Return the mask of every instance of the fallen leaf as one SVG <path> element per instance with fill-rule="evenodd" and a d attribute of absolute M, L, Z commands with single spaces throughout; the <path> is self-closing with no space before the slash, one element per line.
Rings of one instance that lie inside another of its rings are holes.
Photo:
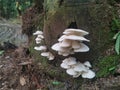
<path fill-rule="evenodd" d="M 23 87 L 26 83 L 26 81 L 24 77 L 22 76 L 20 76 L 20 83 Z"/>

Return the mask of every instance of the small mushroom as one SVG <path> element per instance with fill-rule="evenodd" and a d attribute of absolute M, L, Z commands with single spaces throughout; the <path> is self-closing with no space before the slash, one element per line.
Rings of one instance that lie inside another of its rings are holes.
<path fill-rule="evenodd" d="M 66 39 L 62 41 L 60 45 L 62 47 L 67 47 L 71 46 L 71 40 L 68 40 Z"/>
<path fill-rule="evenodd" d="M 88 52 L 89 51 L 89 47 L 83 43 L 80 43 L 80 48 L 74 49 L 74 52 Z"/>
<path fill-rule="evenodd" d="M 53 60 L 55 58 L 53 54 L 50 52 L 49 51 L 49 56 L 47 57 L 49 60 Z"/>
<path fill-rule="evenodd" d="M 42 51 L 41 56 L 48 57 L 49 56 L 49 52 L 43 52 Z"/>
<path fill-rule="evenodd" d="M 36 37 L 43 39 L 45 37 L 43 35 L 39 35 Z"/>
<path fill-rule="evenodd" d="M 81 36 L 71 35 L 68 36 L 66 36 L 65 39 L 74 40 L 83 41 L 87 41 L 87 42 L 91 41 Z"/>
<path fill-rule="evenodd" d="M 67 63 L 69 65 L 73 65 L 77 63 L 76 60 L 76 58 L 72 57 L 70 57 L 65 59 L 64 58 L 63 63 Z"/>
<path fill-rule="evenodd" d="M 34 47 L 35 50 L 46 51 L 47 49 L 47 47 L 45 46 L 40 46 L 38 47 Z"/>
<path fill-rule="evenodd" d="M 83 30 L 79 29 L 75 29 L 69 28 L 70 29 L 66 29 L 63 33 L 63 34 L 70 35 L 76 35 L 81 36 L 89 34 L 89 33 Z"/>
<path fill-rule="evenodd" d="M 62 63 L 60 66 L 65 69 L 69 69 L 71 67 L 66 63 Z"/>
<path fill-rule="evenodd" d="M 36 32 L 32 34 L 34 35 L 42 35 L 44 33 L 41 31 L 36 31 Z"/>
<path fill-rule="evenodd" d="M 91 79 L 95 77 L 95 73 L 93 71 L 89 70 L 87 71 L 89 72 L 86 72 L 82 73 L 82 77 L 84 78 L 88 78 Z"/>
<path fill-rule="evenodd" d="M 75 67 L 73 69 L 78 72 L 88 72 L 88 68 L 87 68 L 81 63 L 79 63 L 73 66 Z"/>
<path fill-rule="evenodd" d="M 77 49 L 80 48 L 80 42 L 78 41 L 72 41 L 72 47 L 73 49 Z"/>
<path fill-rule="evenodd" d="M 67 68 L 66 73 L 70 75 L 75 75 L 73 76 L 77 75 L 77 72 L 75 71 L 71 68 L 69 69 L 68 70 Z"/>
<path fill-rule="evenodd" d="M 87 62 L 84 62 L 84 65 L 90 68 L 92 67 L 92 66 L 89 61 L 85 61 Z"/>

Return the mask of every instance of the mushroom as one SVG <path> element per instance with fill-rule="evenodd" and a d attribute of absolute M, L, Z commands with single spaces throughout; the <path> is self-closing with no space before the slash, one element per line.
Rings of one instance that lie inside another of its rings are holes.
<path fill-rule="evenodd" d="M 45 37 L 43 35 L 39 35 L 36 37 L 43 39 Z"/>
<path fill-rule="evenodd" d="M 36 31 L 36 32 L 32 34 L 34 35 L 42 35 L 44 33 L 41 31 Z"/>
<path fill-rule="evenodd" d="M 71 46 L 71 40 L 64 39 L 61 43 L 60 46 L 63 47 L 67 47 Z"/>
<path fill-rule="evenodd" d="M 78 72 L 88 72 L 88 68 L 86 68 L 82 63 L 78 63 L 75 65 L 74 66 L 73 70 L 77 71 Z"/>
<path fill-rule="evenodd" d="M 92 67 L 89 61 L 85 61 L 87 62 L 84 62 L 84 65 L 87 67 L 91 68 Z"/>
<path fill-rule="evenodd" d="M 49 60 L 53 60 L 55 57 L 50 51 L 49 54 L 48 58 Z"/>
<path fill-rule="evenodd" d="M 70 29 L 65 29 L 65 32 L 64 30 L 63 34 L 70 35 L 74 35 L 83 36 L 89 34 L 89 33 L 83 30 L 79 29 L 75 29 L 69 28 Z"/>
<path fill-rule="evenodd" d="M 77 75 L 77 72 L 75 71 L 71 68 L 69 69 L 68 70 L 67 68 L 66 73 L 70 75 L 75 75 L 73 76 Z"/>
<path fill-rule="evenodd" d="M 71 67 L 66 63 L 62 63 L 60 66 L 65 69 L 69 69 Z"/>
<path fill-rule="evenodd" d="M 72 57 L 70 57 L 65 59 L 64 58 L 63 63 L 67 63 L 67 65 L 73 65 L 77 63 L 76 60 L 76 58 Z"/>
<path fill-rule="evenodd" d="M 86 72 L 82 73 L 82 77 L 84 78 L 88 78 L 91 79 L 95 77 L 95 73 L 93 71 L 89 70 L 87 71 L 89 72 Z"/>
<path fill-rule="evenodd" d="M 83 43 L 80 43 L 80 48 L 74 49 L 74 52 L 88 52 L 89 51 L 89 47 Z"/>
<path fill-rule="evenodd" d="M 41 56 L 47 57 L 49 60 L 53 60 L 55 58 L 53 54 L 50 52 L 43 52 L 42 51 Z"/>
<path fill-rule="evenodd" d="M 71 35 L 68 36 L 66 36 L 65 39 L 74 40 L 83 41 L 87 41 L 87 42 L 91 41 L 81 36 Z"/>
<path fill-rule="evenodd" d="M 34 47 L 35 50 L 46 51 L 47 49 L 47 47 L 45 46 L 40 46 L 38 47 Z"/>

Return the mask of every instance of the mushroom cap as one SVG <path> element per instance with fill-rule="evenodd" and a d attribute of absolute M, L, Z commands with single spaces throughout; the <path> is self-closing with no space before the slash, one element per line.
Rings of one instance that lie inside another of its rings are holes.
<path fill-rule="evenodd" d="M 84 62 L 84 65 L 90 68 L 92 67 L 92 66 L 89 61 L 85 61 L 87 62 Z"/>
<path fill-rule="evenodd" d="M 80 43 L 80 48 L 76 49 L 74 49 L 74 52 L 85 52 L 89 51 L 89 47 L 83 43 Z"/>
<path fill-rule="evenodd" d="M 78 41 L 72 41 L 72 48 L 76 49 L 80 48 L 80 42 Z"/>
<path fill-rule="evenodd" d="M 41 56 L 48 57 L 49 56 L 49 52 L 43 52 L 42 51 Z"/>
<path fill-rule="evenodd" d="M 61 63 L 61 65 L 60 66 L 65 69 L 69 69 L 71 67 L 65 63 Z"/>
<path fill-rule="evenodd" d="M 36 41 L 36 44 L 40 44 L 42 42 L 40 41 Z"/>
<path fill-rule="evenodd" d="M 51 48 L 56 51 L 59 51 L 61 49 L 60 44 L 61 43 L 55 43 Z"/>
<path fill-rule="evenodd" d="M 34 49 L 42 51 L 43 49 L 44 51 L 48 48 L 45 46 L 41 46 L 37 47 L 34 47 Z"/>
<path fill-rule="evenodd" d="M 83 72 L 81 72 L 77 72 L 77 74 L 72 76 L 75 78 L 79 77 L 82 73 Z"/>
<path fill-rule="evenodd" d="M 41 41 L 42 39 L 37 37 L 35 40 L 37 41 Z"/>
<path fill-rule="evenodd" d="M 64 39 L 61 43 L 60 46 L 63 47 L 67 47 L 71 46 L 71 40 Z"/>
<path fill-rule="evenodd" d="M 42 36 L 43 32 L 41 31 L 36 31 L 36 32 L 32 34 L 34 35 L 40 35 L 41 34 Z"/>
<path fill-rule="evenodd" d="M 76 59 L 77 58 L 71 57 L 65 59 L 64 58 L 63 63 L 66 63 L 68 65 L 72 65 L 77 64 Z"/>
<path fill-rule="evenodd" d="M 64 40 L 65 39 L 67 35 L 62 35 L 58 40 L 59 42 Z"/>
<path fill-rule="evenodd" d="M 69 47 L 61 47 L 61 43 L 57 43 L 55 44 L 54 44 L 51 48 L 56 51 L 65 52 L 69 52 L 69 49 L 72 49 Z"/>
<path fill-rule="evenodd" d="M 88 72 L 88 68 L 83 65 L 82 63 L 79 63 L 73 66 L 75 67 L 73 69 L 78 72 Z"/>
<path fill-rule="evenodd" d="M 89 70 L 87 71 L 89 72 L 86 72 L 82 73 L 82 77 L 84 78 L 88 78 L 91 79 L 95 77 L 95 73 L 93 71 Z"/>
<path fill-rule="evenodd" d="M 89 33 L 81 29 L 75 29 L 69 28 L 71 29 L 64 29 L 66 30 L 62 33 L 64 34 L 69 35 L 77 35 L 81 36 L 89 34 Z"/>
<path fill-rule="evenodd" d="M 46 46 L 40 46 L 38 47 L 34 47 L 35 50 L 41 50 L 39 51 L 43 50 L 46 50 L 47 49 Z"/>
<path fill-rule="evenodd" d="M 67 74 L 72 75 L 77 75 L 77 72 L 75 71 L 71 68 L 69 69 L 67 69 L 66 72 Z"/>
<path fill-rule="evenodd" d="M 39 35 L 36 37 L 43 39 L 45 37 L 43 35 Z"/>
<path fill-rule="evenodd" d="M 87 39 L 81 36 L 71 35 L 67 36 L 62 40 L 67 39 L 72 40 L 85 41 L 89 42 L 90 40 Z"/>
<path fill-rule="evenodd" d="M 53 60 L 55 57 L 50 51 L 49 54 L 48 58 L 49 60 Z"/>

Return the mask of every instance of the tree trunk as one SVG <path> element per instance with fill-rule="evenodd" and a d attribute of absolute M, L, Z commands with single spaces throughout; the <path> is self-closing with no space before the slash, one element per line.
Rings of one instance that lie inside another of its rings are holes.
<path fill-rule="evenodd" d="M 41 56 L 39 54 L 37 51 L 33 50 L 34 45 L 35 46 L 34 40 L 35 39 L 31 40 L 31 45 L 30 49 L 35 58 L 41 63 L 40 69 L 43 70 L 44 73 L 58 80 L 69 83 L 67 84 L 66 85 L 66 87 L 61 87 L 60 90 L 85 90 L 89 90 L 88 88 L 86 89 L 83 87 L 85 86 L 81 84 L 89 81 L 81 78 L 75 79 L 65 73 L 65 70 L 61 69 L 60 66 L 60 65 L 62 61 L 65 57 L 60 56 L 54 51 L 51 48 L 52 45 L 58 42 L 58 38 L 62 35 L 64 30 L 68 28 L 75 28 L 82 29 L 90 33 L 89 34 L 89 35 L 85 37 L 90 40 L 90 42 L 85 44 L 87 44 L 90 48 L 90 51 L 88 52 L 81 53 L 77 53 L 73 55 L 72 56 L 76 57 L 80 62 L 91 61 L 93 65 L 93 66 L 97 64 L 99 58 L 108 55 L 107 51 L 113 46 L 111 31 L 110 24 L 113 18 L 113 10 L 110 5 L 111 4 L 108 4 L 107 0 L 44 0 L 44 17 L 42 16 L 38 18 L 41 18 L 45 20 L 44 21 L 44 23 L 41 23 L 42 19 L 40 22 L 39 28 L 40 26 L 41 28 L 43 24 L 43 30 L 45 38 L 45 43 L 50 52 L 52 52 L 55 56 L 56 57 L 55 60 L 51 61 L 49 61 Z M 95 85 L 91 90 L 96 90 L 96 83 Z M 69 87 L 68 85 L 69 84 L 74 86 Z M 40 5 L 42 5 L 41 3 L 40 1 Z M 60 89 L 56 89 L 54 90 L 58 90 Z M 110 51 L 109 56 L 111 53 Z M 39 5 L 38 2 L 37 5 Z M 67 88 L 68 87 L 68 89 L 64 89 Z"/>
<path fill-rule="evenodd" d="M 51 48 L 52 45 L 56 43 L 59 37 L 62 36 L 63 31 L 68 28 L 75 28 L 82 29 L 89 32 L 90 33 L 87 37 L 90 41 L 90 43 L 85 43 L 90 47 L 90 51 L 88 52 L 82 53 L 78 53 L 74 55 L 72 55 L 82 62 L 92 60 L 96 60 L 100 55 L 104 55 L 104 51 L 106 50 L 109 45 L 108 44 L 110 41 L 110 29 L 109 25 L 111 21 L 111 10 L 109 6 L 105 0 L 102 4 L 96 4 L 94 0 L 59 0 L 51 1 L 45 0 L 45 12 L 44 29 L 45 41 L 50 51 L 52 51 Z"/>

